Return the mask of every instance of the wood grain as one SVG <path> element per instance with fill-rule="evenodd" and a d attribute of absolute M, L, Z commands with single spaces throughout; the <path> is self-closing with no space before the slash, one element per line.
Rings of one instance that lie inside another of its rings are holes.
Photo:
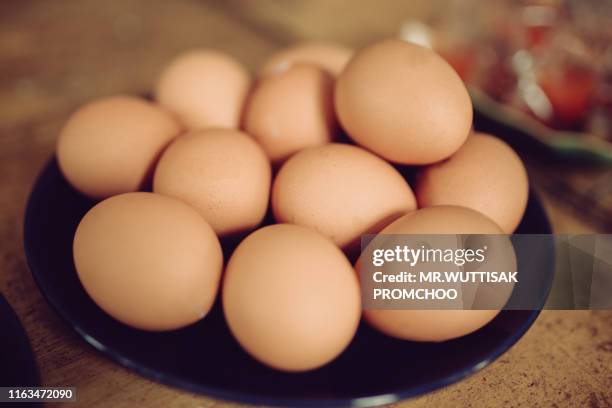
<path fill-rule="evenodd" d="M 239 406 L 188 393 L 152 382 L 114 364 L 91 348 L 66 326 L 44 301 L 27 268 L 22 246 L 23 213 L 27 195 L 38 172 L 53 151 L 57 134 L 70 112 L 82 102 L 95 97 L 121 92 L 140 93 L 149 89 L 162 64 L 179 51 L 196 46 L 210 46 L 223 49 L 237 56 L 253 68 L 275 49 L 298 39 L 329 38 L 354 46 L 394 33 L 401 21 L 410 16 L 428 16 L 436 2 L 358 2 L 339 0 L 320 2 L 301 2 L 232 0 L 228 2 L 166 1 L 143 1 L 102 2 L 88 1 L 30 1 L 0 2 L 0 289 L 18 313 L 31 340 L 45 386 L 77 386 L 79 407 L 235 407 Z M 612 407 L 612 312 L 547 311 L 543 313 L 529 332 L 507 353 L 489 367 L 464 381 L 428 395 L 393 405 L 397 407 L 460 406 L 485 407 L 502 406 Z M 555 198 L 545 194 L 545 203 L 556 232 L 592 232 L 599 229 L 579 219 Z"/>

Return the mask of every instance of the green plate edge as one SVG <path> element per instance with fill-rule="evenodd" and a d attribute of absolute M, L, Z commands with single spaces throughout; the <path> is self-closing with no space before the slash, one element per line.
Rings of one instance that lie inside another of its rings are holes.
<path fill-rule="evenodd" d="M 542 124 L 528 115 L 516 109 L 501 104 L 474 87 L 467 86 L 475 109 L 480 113 L 497 122 L 520 131 L 530 136 L 560 155 L 583 160 L 595 161 L 612 165 L 612 143 L 609 142 L 589 133 L 553 130 Z"/>

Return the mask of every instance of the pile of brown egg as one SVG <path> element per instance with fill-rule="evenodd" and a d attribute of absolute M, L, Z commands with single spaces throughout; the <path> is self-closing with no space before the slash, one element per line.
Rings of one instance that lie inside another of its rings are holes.
<path fill-rule="evenodd" d="M 354 337 L 361 317 L 378 330 L 397 338 L 421 341 L 442 341 L 474 332 L 492 319 L 498 310 L 362 310 L 359 280 L 352 263 L 358 256 L 360 236 L 369 233 L 417 234 L 512 233 L 521 219 L 527 203 L 528 186 L 525 168 L 516 153 L 496 137 L 472 132 L 472 107 L 467 90 L 453 69 L 432 50 L 390 38 L 354 52 L 339 45 L 324 43 L 302 43 L 274 55 L 257 74 L 255 80 L 235 58 L 213 50 L 198 50 L 179 55 L 162 72 L 154 88 L 154 101 L 126 95 L 107 97 L 87 103 L 71 116 L 59 136 L 56 155 L 65 178 L 80 192 L 99 201 L 83 218 L 74 236 L 74 260 L 79 279 L 94 302 L 115 319 L 136 328 L 154 331 L 174 330 L 204 319 L 219 293 L 229 329 L 243 348 L 260 362 L 285 371 L 303 371 L 320 367 L 338 356 Z M 416 172 L 412 187 L 402 174 Z M 229 252 L 229 241 L 240 243 Z M 262 227 L 265 216 L 274 221 Z"/>

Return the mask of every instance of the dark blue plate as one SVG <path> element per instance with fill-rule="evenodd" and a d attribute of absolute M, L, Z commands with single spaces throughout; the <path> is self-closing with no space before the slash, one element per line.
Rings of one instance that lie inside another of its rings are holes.
<path fill-rule="evenodd" d="M 477 332 L 459 339 L 437 344 L 400 341 L 383 335 L 362 324 L 354 340 L 345 352 L 329 365 L 309 373 L 289 374 L 269 369 L 248 356 L 230 335 L 218 303 L 204 320 L 185 329 L 163 333 L 151 333 L 132 329 L 112 319 L 93 303 L 82 288 L 73 266 L 71 246 L 74 232 L 81 218 L 94 203 L 86 199 L 71 188 L 61 175 L 56 160 L 51 160 L 40 175 L 30 196 L 26 212 L 24 233 L 26 254 L 30 268 L 41 291 L 52 306 L 88 343 L 120 364 L 156 381 L 213 397 L 248 403 L 281 406 L 371 406 L 385 404 L 431 391 L 457 381 L 481 369 L 505 352 L 527 331 L 540 311 L 503 311 L 493 321 Z M 538 198 L 532 192 L 525 216 L 517 232 L 546 234 L 552 231 Z"/>

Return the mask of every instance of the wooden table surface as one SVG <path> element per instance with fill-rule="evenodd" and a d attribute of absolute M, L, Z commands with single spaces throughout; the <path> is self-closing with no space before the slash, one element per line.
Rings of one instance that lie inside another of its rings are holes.
<path fill-rule="evenodd" d="M 121 92 L 140 93 L 149 89 L 162 64 L 179 51 L 197 46 L 216 47 L 232 53 L 253 69 L 275 49 L 300 39 L 332 39 L 351 46 L 359 46 L 371 40 L 395 34 L 400 23 L 410 16 L 427 16 L 439 2 L 416 1 L 352 2 L 346 0 L 298 2 L 234 0 L 228 2 L 164 1 L 144 1 L 100 2 L 89 0 L 80 2 L 6 1 L 0 4 L 0 290 L 16 310 L 31 340 L 44 386 L 74 386 L 78 388 L 78 406 L 91 407 L 113 406 L 194 407 L 232 407 L 236 405 L 194 395 L 147 380 L 115 364 L 91 348 L 66 326 L 43 299 L 27 268 L 22 245 L 22 229 L 25 200 L 37 173 L 53 152 L 58 131 L 70 112 L 81 103 L 95 97 Z M 398 407 L 453 406 L 491 407 L 504 406 L 612 407 L 612 313 L 587 311 L 545 311 L 516 346 L 489 367 L 461 382 L 430 394 L 393 405 Z M 544 200 L 556 232 L 594 232 L 600 229 L 579 219 L 556 199 L 545 194 Z"/>

